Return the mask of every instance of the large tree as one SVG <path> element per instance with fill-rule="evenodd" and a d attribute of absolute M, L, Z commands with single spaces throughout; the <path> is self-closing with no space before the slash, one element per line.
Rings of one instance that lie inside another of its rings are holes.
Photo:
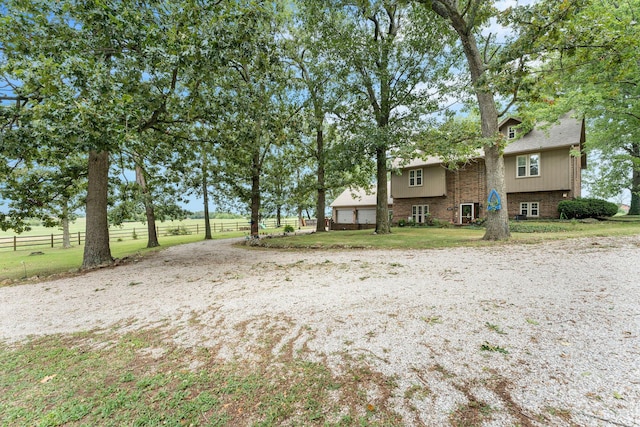
<path fill-rule="evenodd" d="M 370 0 L 366 1 L 323 1 L 326 12 L 322 25 L 324 46 L 327 53 L 338 57 L 350 73 L 341 89 L 351 95 L 337 111 L 343 125 L 343 132 L 350 136 L 353 144 L 362 148 L 363 154 L 372 156 L 376 163 L 376 232 L 381 235 L 391 232 L 388 208 L 388 188 L 389 158 L 391 151 L 412 141 L 419 129 L 427 125 L 425 121 L 429 114 L 438 109 L 443 86 L 456 59 L 451 53 L 452 38 L 448 29 L 443 23 L 422 9 L 401 1 Z"/>
<path fill-rule="evenodd" d="M 7 162 L 23 161 L 29 162 L 28 156 L 36 142 L 39 153 L 70 152 L 78 151 L 87 154 L 88 187 L 86 200 L 87 228 L 83 268 L 111 262 L 106 211 L 109 162 L 109 154 L 122 140 L 122 105 L 117 76 L 123 49 L 108 18 L 113 13 L 107 5 L 90 2 L 79 3 L 68 1 L 52 3 L 6 1 L 3 7 L 7 12 L 4 16 L 1 36 L 3 49 L 3 73 L 6 79 L 14 83 L 13 94 L 24 102 L 21 106 L 19 126 L 30 133 L 14 132 L 4 135 L 3 139 L 5 151 L 15 145 L 21 148 L 12 151 L 17 156 L 5 156 Z M 51 139 L 39 138 L 45 131 L 59 136 Z M 49 157 L 49 165 L 55 165 L 55 157 Z"/>
<path fill-rule="evenodd" d="M 584 0 L 575 3 L 580 5 L 561 26 L 561 30 L 548 33 L 544 39 L 535 81 L 537 107 L 532 101 L 532 107 L 538 114 L 550 119 L 569 110 L 586 117 L 588 129 L 587 148 L 595 161 L 591 162 L 589 172 L 585 177 L 591 194 L 602 197 L 615 197 L 625 189 L 631 191 L 630 215 L 640 215 L 640 24 L 640 1 Z"/>
<path fill-rule="evenodd" d="M 507 206 L 507 199 L 504 175 L 504 160 L 502 154 L 506 141 L 498 131 L 498 119 L 499 115 L 494 90 L 491 86 L 490 69 L 487 59 L 483 54 L 487 50 L 480 50 L 477 39 L 483 26 L 487 24 L 488 19 L 495 14 L 492 4 L 483 0 L 467 0 L 463 2 L 456 0 L 424 0 L 425 4 L 441 17 L 456 31 L 463 49 L 472 86 L 477 100 L 482 126 L 482 136 L 485 141 L 483 145 L 486 170 L 487 190 L 495 190 L 502 200 L 502 206 Z M 494 240 L 501 240 L 506 239 L 510 236 L 507 210 L 506 209 L 488 210 L 487 215 L 485 239 Z"/>
<path fill-rule="evenodd" d="M 474 0 L 414 0 L 423 4 L 441 18 L 456 32 L 466 60 L 471 92 L 476 99 L 480 117 L 486 174 L 487 192 L 496 191 L 502 201 L 501 206 L 507 207 L 507 197 L 505 184 L 503 150 L 508 141 L 498 130 L 498 120 L 512 111 L 512 107 L 522 100 L 522 94 L 528 92 L 533 58 L 557 46 L 543 44 L 549 33 L 559 32 L 559 26 L 581 7 L 582 0 L 571 2 L 559 2 L 552 0 L 543 0 L 527 6 L 518 6 L 501 11 L 496 8 L 496 1 Z M 507 208 L 499 209 L 488 209 L 484 240 L 507 240 L 510 235 Z M 501 25 L 505 33 L 500 40 L 488 30 L 491 23 Z M 487 202 L 488 207 L 496 205 Z"/>
<path fill-rule="evenodd" d="M 125 151 L 130 154 L 131 167 L 138 172 L 138 185 L 145 204 L 150 231 L 149 246 L 157 245 L 153 223 L 155 216 L 148 171 L 149 153 L 157 155 L 150 132 L 170 133 L 170 126 L 185 120 L 171 106 L 180 105 L 173 99 L 189 95 L 188 91 L 180 88 L 178 78 L 197 66 L 204 67 L 202 61 L 194 65 L 193 56 L 205 57 L 218 51 L 209 36 L 200 32 L 200 22 L 219 19 L 217 4 L 198 5 L 191 1 L 179 2 L 154 1 L 136 4 L 117 1 L 87 1 L 63 0 L 58 2 L 18 1 L 6 0 L 1 6 L 5 12 L 0 37 L 3 49 L 2 72 L 12 91 L 5 98 L 17 101 L 14 108 L 3 107 L 3 115 L 11 125 L 3 128 L 3 169 L 10 171 L 15 163 L 29 163 L 34 152 L 46 157 L 48 167 L 56 164 L 56 156 L 43 154 L 56 152 L 83 153 L 87 156 L 88 193 L 86 198 L 87 234 L 83 264 L 86 268 L 111 262 L 107 218 L 108 175 L 111 156 Z M 51 139 L 41 138 L 44 133 L 59 136 Z"/>
<path fill-rule="evenodd" d="M 258 6 L 253 2 L 239 2 L 233 22 L 226 29 L 233 44 L 229 49 L 227 65 L 223 78 L 218 81 L 208 83 L 220 88 L 219 93 L 227 110 L 218 119 L 224 123 L 224 136 L 221 140 L 220 151 L 223 172 L 221 176 L 241 199 L 249 202 L 251 236 L 258 237 L 261 214 L 262 182 L 266 158 L 272 153 L 273 146 L 284 142 L 292 121 L 300 110 L 299 102 L 289 90 L 288 70 L 282 59 L 280 48 L 288 4 L 287 2 L 274 2 Z"/>

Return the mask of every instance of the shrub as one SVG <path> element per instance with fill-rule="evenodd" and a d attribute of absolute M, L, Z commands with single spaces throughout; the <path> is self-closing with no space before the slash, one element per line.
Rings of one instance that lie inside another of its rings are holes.
<path fill-rule="evenodd" d="M 295 231 L 294 227 L 292 225 L 288 224 L 284 226 L 284 232 L 287 233 L 291 233 Z"/>
<path fill-rule="evenodd" d="M 561 218 L 573 219 L 609 217 L 614 216 L 618 211 L 618 206 L 615 204 L 604 200 L 592 198 L 577 198 L 573 200 L 566 200 L 559 203 L 558 210 Z"/>
<path fill-rule="evenodd" d="M 171 235 L 175 236 L 180 235 L 188 235 L 192 233 L 183 226 L 173 228 L 169 228 L 166 233 L 166 235 Z"/>
<path fill-rule="evenodd" d="M 406 224 L 406 220 L 402 219 L 401 218 L 398 222 L 398 226 L 400 227 L 404 227 Z"/>

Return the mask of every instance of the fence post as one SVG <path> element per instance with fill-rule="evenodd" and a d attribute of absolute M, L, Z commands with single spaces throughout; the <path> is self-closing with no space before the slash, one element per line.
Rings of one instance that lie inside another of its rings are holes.
<path fill-rule="evenodd" d="M 81 243 L 81 236 L 79 231 L 78 233 L 78 244 L 80 247 Z"/>
<path fill-rule="evenodd" d="M 51 234 L 51 248 L 55 247 L 54 246 L 54 236 L 55 235 Z"/>
<path fill-rule="evenodd" d="M 13 242 L 14 244 L 14 251 L 18 250 L 17 249 L 17 236 L 14 235 L 14 240 L 13 238 L 14 242 Z"/>
<path fill-rule="evenodd" d="M 196 235 L 200 234 L 199 233 L 199 224 L 196 224 Z"/>

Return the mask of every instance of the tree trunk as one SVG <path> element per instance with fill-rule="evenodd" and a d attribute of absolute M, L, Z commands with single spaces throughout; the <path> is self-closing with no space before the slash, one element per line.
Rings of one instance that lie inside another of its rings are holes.
<path fill-rule="evenodd" d="M 487 193 L 495 190 L 500 198 L 501 208 L 496 210 L 487 211 L 486 230 L 483 240 L 507 240 L 510 236 L 508 217 L 506 186 L 504 179 L 504 160 L 502 154 L 503 142 L 498 130 L 498 114 L 493 94 L 487 86 L 485 81 L 486 75 L 483 60 L 471 28 L 457 9 L 457 3 L 441 0 L 432 4 L 434 11 L 449 21 L 459 37 L 466 57 L 480 112 L 482 133 L 483 138 L 488 142 L 484 144 Z"/>
<path fill-rule="evenodd" d="M 630 207 L 628 215 L 640 215 L 640 169 L 636 166 L 633 168 L 632 177 L 631 196 Z"/>
<path fill-rule="evenodd" d="M 501 148 L 497 145 L 484 145 L 487 191 L 490 192 L 494 188 L 501 199 L 501 209 L 497 210 L 487 210 L 487 218 L 485 223 L 486 229 L 483 240 L 507 240 L 510 236 L 506 190 L 504 176 L 504 159 L 501 153 Z"/>
<path fill-rule="evenodd" d="M 136 176 L 136 182 L 140 187 L 143 199 L 148 232 L 148 239 L 147 248 L 151 248 L 160 246 L 158 240 L 156 228 L 154 207 L 152 198 L 148 188 L 142 167 L 137 164 L 135 168 Z"/>
<path fill-rule="evenodd" d="M 148 234 L 148 239 L 147 248 L 157 247 L 160 246 L 158 239 L 157 233 L 157 229 L 155 221 L 155 212 L 153 203 L 150 199 L 145 199 L 145 211 L 147 224 Z"/>
<path fill-rule="evenodd" d="M 376 150 L 377 172 L 377 186 L 376 221 L 376 228 L 375 230 L 377 234 L 387 234 L 391 233 L 389 219 L 387 179 L 387 154 L 385 149 L 379 146 Z"/>
<path fill-rule="evenodd" d="M 70 237 L 69 222 L 68 203 L 65 199 L 62 209 L 63 209 L 61 221 L 63 236 L 63 249 L 71 248 Z"/>
<path fill-rule="evenodd" d="M 298 213 L 297 211 L 298 221 L 298 229 L 302 229 L 301 228 L 303 225 L 303 211 L 302 207 L 298 207 Z"/>
<path fill-rule="evenodd" d="M 316 143 L 317 159 L 318 163 L 317 168 L 317 191 L 316 214 L 317 219 L 316 230 L 318 232 L 326 232 L 325 223 L 326 197 L 325 178 L 325 163 L 324 146 L 323 131 L 321 127 L 316 131 Z"/>
<path fill-rule="evenodd" d="M 97 152 L 92 150 L 89 154 L 88 169 L 88 185 L 86 203 L 86 223 L 85 244 L 83 258 L 82 268 L 87 269 L 110 263 L 114 262 L 110 252 L 107 213 L 108 182 L 109 162 L 109 154 L 105 151 Z"/>
<path fill-rule="evenodd" d="M 252 163 L 251 186 L 251 235 L 254 239 L 259 237 L 259 225 L 260 201 L 260 153 L 258 148 L 254 154 Z"/>
<path fill-rule="evenodd" d="M 209 207 L 208 184 L 206 167 L 206 163 L 203 159 L 202 178 L 202 183 L 203 199 L 204 209 L 205 231 L 205 235 L 204 239 L 208 240 L 212 239 L 211 227 L 209 213 Z M 207 156 L 204 152 L 202 156 Z"/>
<path fill-rule="evenodd" d="M 279 204 L 276 208 L 276 226 L 277 228 L 281 227 L 281 207 Z"/>

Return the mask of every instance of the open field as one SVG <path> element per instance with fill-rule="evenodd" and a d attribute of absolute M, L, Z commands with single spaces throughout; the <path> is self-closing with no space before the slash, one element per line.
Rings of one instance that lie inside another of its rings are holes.
<path fill-rule="evenodd" d="M 45 227 L 34 223 L 29 230 L 17 235 L 11 231 L 0 232 L 0 250 L 21 250 L 29 248 L 46 247 L 62 247 L 62 229 Z M 156 223 L 156 228 L 159 236 L 177 234 L 176 231 L 182 230 L 197 234 L 204 234 L 204 219 L 186 219 L 178 221 L 164 221 Z M 147 225 L 140 222 L 127 222 L 119 226 L 110 226 L 110 238 L 120 241 L 130 239 L 147 238 Z M 248 221 L 243 219 L 224 219 L 211 221 L 212 234 L 236 231 L 248 231 L 250 225 Z M 85 218 L 79 218 L 70 225 L 71 243 L 82 244 L 85 232 Z M 273 232 L 276 224 L 275 219 L 266 219 L 262 224 L 266 228 L 261 228 L 261 232 Z M 297 226 L 298 221 L 294 218 L 284 218 L 282 222 L 282 226 L 289 224 Z"/>
<path fill-rule="evenodd" d="M 245 219 L 240 218 L 238 219 L 211 219 L 212 229 L 213 232 L 219 232 L 249 226 L 249 221 Z M 185 219 L 183 220 L 172 220 L 157 222 L 157 226 L 162 228 L 183 226 L 188 227 L 194 227 L 197 225 L 204 228 L 204 219 Z M 25 236 L 34 236 L 56 234 L 62 234 L 61 229 L 57 228 L 44 227 L 35 221 L 30 230 L 19 234 L 18 237 Z M 110 230 L 116 232 L 120 230 L 133 230 L 134 228 L 140 232 L 146 230 L 146 224 L 141 222 L 126 222 L 119 226 L 110 226 Z M 84 216 L 76 219 L 70 226 L 70 231 L 72 235 L 78 232 L 84 233 L 86 224 Z M 10 230 L 6 231 L 0 230 L 0 238 L 12 237 L 17 234 Z M 282 223 L 293 224 L 296 218 L 283 218 Z M 271 223 L 276 219 L 267 219 L 266 222 Z"/>
<path fill-rule="evenodd" d="M 72 236 L 72 248 L 62 250 L 60 241 L 56 238 L 56 245 L 52 248 L 46 236 L 43 243 L 39 243 L 35 246 L 18 247 L 19 251 L 14 251 L 10 245 L 0 250 L 0 284 L 7 283 L 20 279 L 40 277 L 63 273 L 74 272 L 81 266 L 84 247 L 75 240 L 75 235 L 77 227 L 84 227 L 84 220 L 77 223 Z M 137 258 L 167 247 L 203 240 L 204 236 L 204 223 L 200 220 L 187 220 L 183 221 L 159 223 L 159 241 L 162 247 L 150 249 L 146 248 L 146 225 L 139 223 L 128 223 L 123 227 L 115 227 L 110 230 L 111 239 L 110 243 L 112 254 L 115 258 Z M 225 231 L 235 229 L 239 223 L 244 228 L 245 223 L 234 220 L 223 220 L 214 224 L 218 227 L 217 231 L 212 233 L 212 238 L 217 239 L 243 237 L 247 235 L 249 231 Z M 282 234 L 282 228 L 267 228 L 260 231 L 265 234 Z M 166 230 L 177 229 L 186 230 L 189 234 L 168 235 Z M 28 233 L 27 238 L 37 236 L 41 233 L 44 227 L 38 227 Z M 288 223 L 293 223 L 293 219 L 288 219 Z"/>
<path fill-rule="evenodd" d="M 262 426 L 285 425 L 342 426 L 625 426 L 640 426 L 640 338 L 639 286 L 640 235 L 603 236 L 591 229 L 590 236 L 534 242 L 428 249 L 313 249 L 279 250 L 238 246 L 243 239 L 204 241 L 170 247 L 132 263 L 51 280 L 0 287 L 0 425 L 78 426 L 91 425 L 125 425 Z M 430 229 L 415 229 L 416 240 L 428 238 Z M 454 233 L 476 233 L 478 240 L 482 231 L 453 229 Z M 294 237 L 264 241 L 296 241 Z"/>

